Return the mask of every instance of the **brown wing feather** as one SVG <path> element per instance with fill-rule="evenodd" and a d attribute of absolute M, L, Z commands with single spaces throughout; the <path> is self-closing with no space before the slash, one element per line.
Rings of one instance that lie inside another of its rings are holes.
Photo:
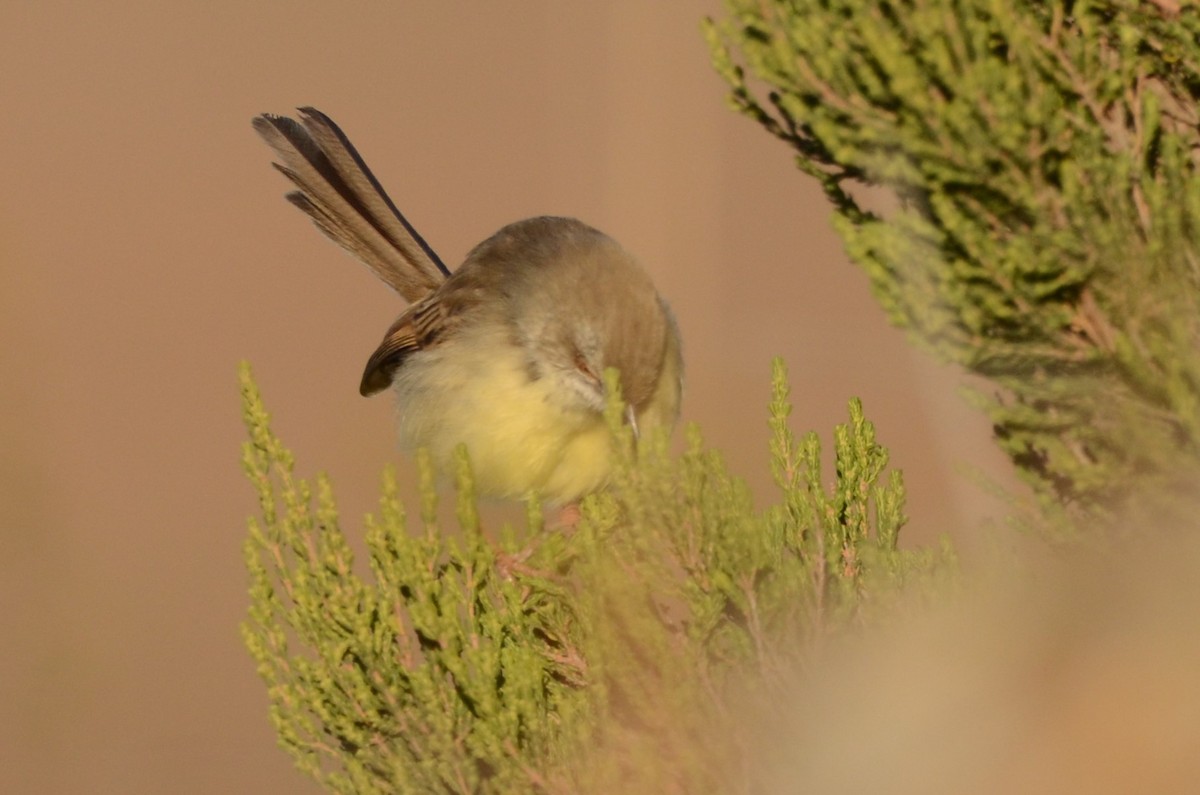
<path fill-rule="evenodd" d="M 360 382 L 360 395 L 370 396 L 384 390 L 391 385 L 396 370 L 408 355 L 421 348 L 408 325 L 406 312 L 389 330 L 384 339 L 372 354 L 367 363 Z"/>
<path fill-rule="evenodd" d="M 415 352 L 435 346 L 452 337 L 464 317 L 474 315 L 486 307 L 497 308 L 495 301 L 484 301 L 485 291 L 480 289 L 480 274 L 472 269 L 469 262 L 433 292 L 411 306 L 390 326 L 383 339 L 367 362 L 360 385 L 360 393 L 367 396 L 383 390 L 391 385 L 396 370 Z"/>
<path fill-rule="evenodd" d="M 410 354 L 436 344 L 452 321 L 440 291 L 416 303 L 403 313 L 391 326 L 386 333 L 383 340 L 368 360 L 360 384 L 360 394 L 368 396 L 383 390 L 391 385 L 395 372 Z"/>

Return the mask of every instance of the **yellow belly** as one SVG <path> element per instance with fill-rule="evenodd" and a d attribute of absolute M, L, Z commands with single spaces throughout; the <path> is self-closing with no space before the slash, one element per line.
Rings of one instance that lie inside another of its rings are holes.
<path fill-rule="evenodd" d="M 449 345 L 412 356 L 398 372 L 394 384 L 399 400 L 399 426 L 401 443 L 410 449 L 427 448 L 441 472 L 450 472 L 457 445 L 466 444 L 479 493 L 519 499 L 534 491 L 552 503 L 568 502 L 603 487 L 611 471 L 610 437 L 601 416 L 591 411 L 569 408 L 551 394 L 548 380 L 530 380 L 521 352 L 510 345 L 460 339 Z"/>

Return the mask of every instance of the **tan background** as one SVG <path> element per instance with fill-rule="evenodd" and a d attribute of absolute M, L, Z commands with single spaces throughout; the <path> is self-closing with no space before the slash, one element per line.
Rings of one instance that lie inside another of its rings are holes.
<path fill-rule="evenodd" d="M 371 507 L 380 468 L 394 459 L 388 399 L 362 400 L 355 391 L 363 361 L 400 306 L 392 294 L 330 244 L 280 198 L 286 186 L 248 125 L 253 114 L 312 103 L 341 122 L 409 217 L 450 264 L 505 222 L 540 213 L 576 215 L 612 234 L 642 258 L 675 308 L 684 333 L 689 371 L 685 411 L 764 498 L 769 495 L 765 417 L 770 357 L 786 356 L 795 392 L 794 426 L 829 433 L 851 395 L 860 395 L 911 486 L 910 543 L 950 530 L 967 543 L 988 506 L 957 469 L 962 463 L 1003 473 L 985 424 L 954 394 L 955 376 L 907 346 L 869 297 L 864 276 L 845 261 L 818 188 L 792 168 L 789 150 L 728 109 L 698 28 L 716 2 L 615 3 L 374 4 L 347 11 L 338 3 L 6 3 L 0 13 L 0 327 L 2 331 L 0 517 L 0 792 L 178 793 L 314 791 L 274 746 L 263 689 L 237 635 L 247 602 L 240 546 L 253 498 L 240 473 L 236 363 L 252 361 L 277 426 L 307 474 L 322 467 L 333 476 L 349 528 Z"/>

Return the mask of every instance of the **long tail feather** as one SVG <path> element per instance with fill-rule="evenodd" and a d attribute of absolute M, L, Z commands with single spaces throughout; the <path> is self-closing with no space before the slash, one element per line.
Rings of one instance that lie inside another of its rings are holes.
<path fill-rule="evenodd" d="M 267 114 L 254 118 L 253 127 L 283 162 L 274 164 L 298 189 L 286 198 L 308 214 L 321 231 L 367 265 L 381 279 L 412 304 L 435 288 L 450 274 L 441 260 L 398 210 L 346 136 L 327 116 L 312 108 L 300 108 L 300 121 Z"/>

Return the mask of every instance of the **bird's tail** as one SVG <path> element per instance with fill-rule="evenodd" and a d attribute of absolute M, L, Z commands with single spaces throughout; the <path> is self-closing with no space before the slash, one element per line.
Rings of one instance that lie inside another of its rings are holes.
<path fill-rule="evenodd" d="M 310 106 L 298 109 L 299 120 L 267 114 L 254 118 L 253 126 L 282 162 L 272 164 L 295 184 L 298 190 L 287 194 L 287 199 L 310 216 L 320 230 L 367 265 L 376 275 L 412 304 L 441 284 L 449 273 L 442 261 L 398 210 L 342 130 L 324 114 Z"/>

